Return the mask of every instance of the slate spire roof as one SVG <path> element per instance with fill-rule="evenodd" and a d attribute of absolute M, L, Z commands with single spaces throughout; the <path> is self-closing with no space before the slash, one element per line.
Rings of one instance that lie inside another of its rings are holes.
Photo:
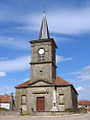
<path fill-rule="evenodd" d="M 43 17 L 40 31 L 39 36 L 38 40 L 39 39 L 40 40 L 45 39 L 49 39 L 50 38 L 49 33 L 47 21 L 45 13 L 45 10 L 43 13 Z"/>

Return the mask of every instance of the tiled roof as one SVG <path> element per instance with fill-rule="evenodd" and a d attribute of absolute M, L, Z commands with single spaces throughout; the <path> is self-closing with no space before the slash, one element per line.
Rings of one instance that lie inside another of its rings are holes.
<path fill-rule="evenodd" d="M 56 76 L 55 84 L 58 85 L 70 85 L 70 83 L 58 76 Z M 16 88 L 19 87 L 24 87 L 29 84 L 30 84 L 30 80 L 28 81 L 27 81 L 19 85 L 15 86 Z"/>
<path fill-rule="evenodd" d="M 86 100 L 79 100 L 78 103 L 78 105 L 90 105 L 90 101 Z"/>
<path fill-rule="evenodd" d="M 29 84 L 30 84 L 30 80 L 29 80 L 25 82 L 14 87 L 23 87 Z"/>
<path fill-rule="evenodd" d="M 67 81 L 58 76 L 56 76 L 55 85 L 69 85 L 71 84 Z"/>
<path fill-rule="evenodd" d="M 6 95 L 0 95 L 0 103 L 10 103 L 10 96 L 9 96 L 5 94 Z"/>

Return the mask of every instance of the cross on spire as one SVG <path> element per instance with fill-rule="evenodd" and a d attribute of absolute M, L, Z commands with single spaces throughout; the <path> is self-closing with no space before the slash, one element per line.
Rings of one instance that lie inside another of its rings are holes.
<path fill-rule="evenodd" d="M 48 26 L 45 13 L 45 9 L 43 12 L 43 17 L 40 31 L 39 35 L 39 39 L 49 39 L 50 38 L 49 33 Z"/>

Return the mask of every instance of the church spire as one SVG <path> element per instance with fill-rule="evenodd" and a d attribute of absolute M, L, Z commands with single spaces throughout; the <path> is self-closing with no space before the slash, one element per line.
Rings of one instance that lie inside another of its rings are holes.
<path fill-rule="evenodd" d="M 45 11 L 44 9 L 43 16 L 40 32 L 39 35 L 39 39 L 49 39 L 50 38 L 49 33 L 47 22 L 45 12 Z"/>

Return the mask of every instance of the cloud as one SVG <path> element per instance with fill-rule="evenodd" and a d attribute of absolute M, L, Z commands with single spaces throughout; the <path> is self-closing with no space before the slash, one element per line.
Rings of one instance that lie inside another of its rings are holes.
<path fill-rule="evenodd" d="M 78 75 L 80 76 L 76 77 L 82 80 L 90 80 L 90 75 L 85 75 L 81 74 L 83 75 Z"/>
<path fill-rule="evenodd" d="M 17 58 L 10 60 L 8 60 L 0 61 L 0 71 L 9 72 L 22 71 L 29 69 L 30 65 L 29 64 L 30 60 L 30 56 L 28 55 L 29 56 L 25 56 Z"/>
<path fill-rule="evenodd" d="M 90 80 L 90 66 L 86 66 L 80 70 L 76 72 L 69 73 L 69 75 L 73 75 L 76 76 L 77 79 L 84 80 Z"/>
<path fill-rule="evenodd" d="M 75 89 L 78 91 L 79 95 L 79 99 L 90 100 L 90 85 L 85 85 L 84 87 L 80 86 Z"/>
<path fill-rule="evenodd" d="M 86 7 L 79 9 L 74 9 L 70 10 L 72 9 L 55 10 L 51 12 L 48 13 L 47 16 L 49 28 L 50 32 L 57 33 L 66 34 L 70 34 L 77 35 L 78 34 L 90 32 L 90 7 L 88 7 L 84 8 Z M 40 14 L 41 13 L 37 14 L 39 13 L 35 14 L 30 15 L 32 16 L 28 16 L 24 19 L 27 19 L 25 20 L 28 25 L 29 26 L 26 26 L 20 29 L 22 29 L 33 30 L 38 31 L 40 27 L 41 22 L 40 24 L 42 18 Z"/>
<path fill-rule="evenodd" d="M 0 36 L 0 46 L 6 46 L 13 49 L 18 49 L 25 50 L 29 49 L 29 47 L 28 42 L 23 40 L 22 38 L 22 40 L 18 38 L 10 37 Z"/>
<path fill-rule="evenodd" d="M 85 67 L 81 70 L 79 75 L 76 77 L 82 80 L 90 80 L 90 66 L 87 66 Z"/>
<path fill-rule="evenodd" d="M 83 87 L 79 86 L 80 87 L 76 88 L 77 91 L 81 91 L 84 90 Z"/>
<path fill-rule="evenodd" d="M 50 32 L 57 33 L 65 34 L 69 34 L 72 35 L 70 34 L 76 35 L 78 34 L 90 32 L 90 3 L 87 7 L 87 5 L 80 8 L 79 9 L 77 8 L 70 9 L 66 7 L 67 8 L 62 9 L 58 9 L 58 8 L 51 11 L 47 13 L 47 18 Z M 41 16 L 39 11 L 39 14 L 38 12 L 30 14 L 29 12 L 29 14 L 24 11 L 24 14 L 20 13 L 21 12 L 13 9 L 14 8 L 9 8 L 9 6 L 6 7 L 1 9 L 0 14 L 0 21 L 6 22 L 10 22 L 10 23 L 12 22 L 17 23 L 19 24 L 14 25 L 14 27 L 10 25 L 10 28 L 12 28 L 12 27 L 21 31 L 21 30 L 26 31 L 24 30 L 31 31 L 39 31 L 42 18 L 42 14 Z"/>
<path fill-rule="evenodd" d="M 8 57 L 2 57 L 1 59 L 0 57 L 0 61 L 3 60 L 8 60 Z"/>
<path fill-rule="evenodd" d="M 56 63 L 62 62 L 69 61 L 73 59 L 73 57 L 64 58 L 63 56 L 58 56 L 57 54 L 56 59 Z"/>
<path fill-rule="evenodd" d="M 60 44 L 70 42 L 74 42 L 75 40 L 70 38 L 57 36 L 58 35 L 51 35 L 51 37 L 55 39 L 56 42 L 60 42 Z"/>
<path fill-rule="evenodd" d="M 6 75 L 6 73 L 4 72 L 0 72 L 0 77 L 5 77 Z"/>
<path fill-rule="evenodd" d="M 56 11 L 53 15 L 51 12 L 50 18 L 49 16 L 48 21 L 50 21 L 49 26 L 50 26 L 51 32 L 55 32 L 65 34 L 82 34 L 80 33 L 90 32 L 90 23 L 89 18 L 90 20 L 90 13 L 89 15 L 90 9 L 90 8 L 82 8 L 84 9 L 76 10 L 78 9 L 72 10 L 66 10 L 59 12 L 61 11 Z M 55 18 L 54 16 L 55 14 Z"/>

